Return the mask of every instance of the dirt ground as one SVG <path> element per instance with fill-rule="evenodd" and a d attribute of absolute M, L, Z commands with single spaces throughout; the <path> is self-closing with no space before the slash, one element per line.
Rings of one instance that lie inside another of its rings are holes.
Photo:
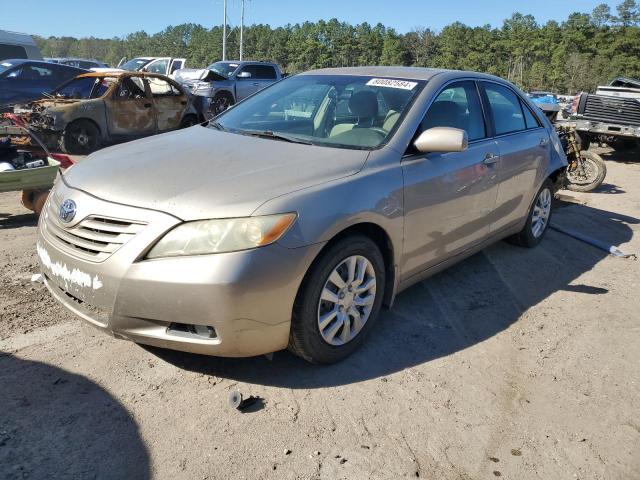
<path fill-rule="evenodd" d="M 20 206 L 17 194 L 0 194 L 0 478 L 141 479 L 395 479 L 399 478 L 458 479 L 640 479 L 640 261 L 620 259 L 552 230 L 538 249 L 527 250 L 500 243 L 399 295 L 395 308 L 386 312 L 364 348 L 341 364 L 327 367 L 310 366 L 286 352 L 260 358 L 228 360 L 146 348 L 99 334 L 54 303 L 41 285 L 30 283 L 36 268 L 35 219 Z M 605 185 L 595 194 L 566 193 L 555 209 L 553 222 L 610 242 L 628 253 L 640 253 L 640 165 L 638 152 L 619 154 L 604 151 L 609 171 Z M 244 413 L 229 408 L 226 399 L 232 389 L 261 398 Z"/>

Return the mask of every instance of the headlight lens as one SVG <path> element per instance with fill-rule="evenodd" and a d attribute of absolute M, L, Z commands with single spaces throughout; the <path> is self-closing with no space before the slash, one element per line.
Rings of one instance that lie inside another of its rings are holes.
<path fill-rule="evenodd" d="M 240 218 L 207 220 L 187 222 L 179 225 L 170 231 L 151 249 L 146 258 L 153 258 L 220 253 L 250 249 L 271 244 L 279 239 L 289 228 L 298 216 L 294 212 L 286 214 Z"/>

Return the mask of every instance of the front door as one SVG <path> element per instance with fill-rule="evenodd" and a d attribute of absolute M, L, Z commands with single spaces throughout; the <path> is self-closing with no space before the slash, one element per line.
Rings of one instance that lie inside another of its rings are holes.
<path fill-rule="evenodd" d="M 108 127 L 110 136 L 122 138 L 133 138 L 152 134 L 156 132 L 156 116 L 153 103 L 146 81 L 140 77 L 125 77 L 120 80 L 113 95 L 105 100 Z"/>
<path fill-rule="evenodd" d="M 152 77 L 148 77 L 147 79 L 157 114 L 157 130 L 160 132 L 179 128 L 181 124 L 188 102 L 187 96 L 177 86 L 162 78 Z"/>
<path fill-rule="evenodd" d="M 480 242 L 488 236 L 496 200 L 497 186 L 496 164 L 499 156 L 496 142 L 488 134 L 475 81 L 462 81 L 446 86 L 439 94 L 422 121 L 420 131 L 435 127 L 454 127 L 467 131 L 470 145 L 466 151 L 453 153 L 410 153 L 403 158 L 405 221 L 405 244 L 402 269 L 402 279 L 404 280 L 461 252 Z"/>
<path fill-rule="evenodd" d="M 548 133 L 526 104 L 518 96 L 515 92 L 506 86 L 491 82 L 481 82 L 490 111 L 500 154 L 498 165 L 498 187 L 495 219 L 491 226 L 491 231 L 497 232 L 523 220 L 529 209 L 536 191 L 537 180 L 541 167 L 548 165 L 550 154 L 550 145 Z"/>
<path fill-rule="evenodd" d="M 245 65 L 236 73 L 236 93 L 237 97 L 236 100 L 239 101 L 251 95 L 260 89 L 260 81 L 257 77 L 257 65 L 249 64 L 250 65 Z M 250 76 L 246 77 L 241 76 L 248 73 Z"/>

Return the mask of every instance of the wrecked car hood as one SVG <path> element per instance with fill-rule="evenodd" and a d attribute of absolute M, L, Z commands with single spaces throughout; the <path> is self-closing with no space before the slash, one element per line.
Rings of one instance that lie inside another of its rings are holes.
<path fill-rule="evenodd" d="M 201 126 L 196 126 L 100 150 L 76 165 L 64 174 L 64 180 L 68 185 L 108 201 L 166 212 L 184 220 L 249 216 L 262 204 L 272 198 L 356 173 L 363 167 L 369 151 L 311 146 L 224 132 Z"/>

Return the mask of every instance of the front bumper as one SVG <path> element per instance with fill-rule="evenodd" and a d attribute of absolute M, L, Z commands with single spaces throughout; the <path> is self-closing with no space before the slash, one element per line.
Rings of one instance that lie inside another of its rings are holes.
<path fill-rule="evenodd" d="M 283 349 L 288 343 L 292 308 L 299 286 L 309 266 L 323 245 L 319 244 L 291 250 L 278 244 L 242 252 L 149 260 L 140 260 L 154 241 L 179 222 L 176 218 L 163 213 L 104 202 L 59 183 L 46 205 L 40 221 L 37 247 L 40 264 L 47 288 L 62 305 L 95 327 L 118 338 L 166 348 L 210 355 L 235 357 L 259 355 Z M 144 223 L 133 236 L 110 253 L 89 258 L 85 250 L 74 251 L 74 247 L 65 243 L 70 237 L 57 237 L 75 231 L 97 215 L 103 215 L 113 219 L 126 219 Z M 59 204 L 68 197 L 77 204 L 76 218 L 60 233 L 61 224 L 55 215 Z M 208 326 L 213 333 L 210 338 L 176 329 L 176 325 Z"/>
<path fill-rule="evenodd" d="M 608 122 L 604 122 L 589 120 L 569 120 L 568 123 L 575 125 L 576 130 L 593 134 L 599 135 L 616 136 L 630 138 L 640 138 L 640 127 L 607 123 Z"/>

